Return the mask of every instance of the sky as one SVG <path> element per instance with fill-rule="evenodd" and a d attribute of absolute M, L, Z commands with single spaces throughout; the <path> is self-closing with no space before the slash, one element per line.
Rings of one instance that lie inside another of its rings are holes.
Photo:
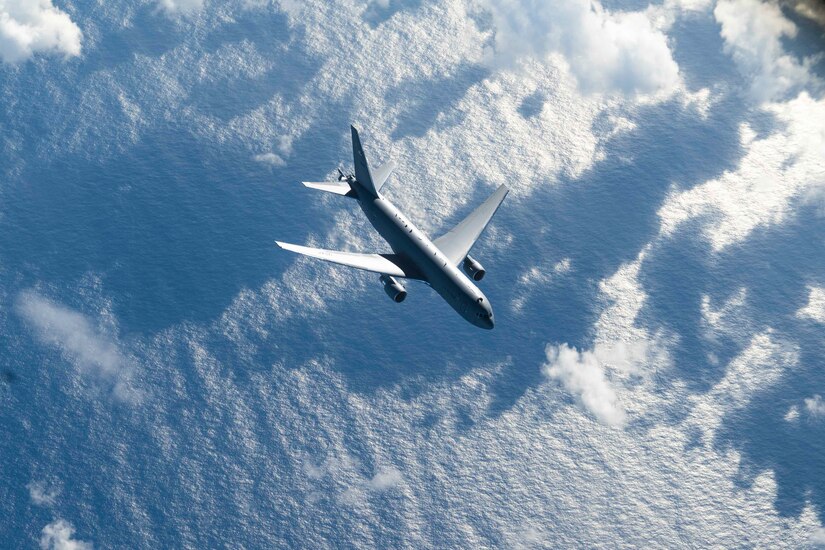
<path fill-rule="evenodd" d="M 0 418 L 4 427 L 1 536 L 13 547 L 76 549 L 119 547 L 512 547 L 718 546 L 825 547 L 825 250 L 825 12 L 818 1 L 672 0 L 648 4 L 634 0 L 339 0 L 132 0 L 118 3 L 0 0 L 0 328 Z M 502 183 L 512 191 L 472 253 L 488 270 L 480 286 L 493 304 L 498 324 L 490 333 L 468 325 L 425 286 L 410 281 L 404 304 L 388 301 L 375 276 L 283 253 L 274 240 L 352 251 L 383 252 L 387 246 L 348 199 L 303 189 L 299 181 L 322 181 L 351 166 L 349 123 L 358 126 L 371 163 L 393 159 L 400 165 L 385 187 L 387 196 L 431 237 L 439 236 Z"/>

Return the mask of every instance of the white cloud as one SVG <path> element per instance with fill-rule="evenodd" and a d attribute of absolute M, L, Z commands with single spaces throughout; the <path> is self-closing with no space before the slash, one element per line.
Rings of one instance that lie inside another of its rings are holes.
<path fill-rule="evenodd" d="M 804 399 L 804 402 L 806 410 L 810 416 L 818 418 L 825 417 L 825 401 L 820 394 L 816 394 L 811 397 Z"/>
<path fill-rule="evenodd" d="M 703 295 L 701 299 L 702 326 L 706 340 L 711 343 L 718 342 L 719 337 L 723 335 L 733 339 L 744 345 L 749 342 L 751 337 L 758 329 L 758 324 L 754 322 L 753 312 L 748 302 L 748 293 L 746 288 L 742 287 L 719 306 L 712 305 L 710 295 Z"/>
<path fill-rule="evenodd" d="M 563 259 L 555 263 L 551 260 L 528 269 L 521 274 L 515 286 L 517 290 L 517 292 L 511 303 L 511 309 L 516 312 L 521 311 L 537 287 L 544 287 L 553 280 L 566 274 L 571 270 L 571 261 L 568 257 Z"/>
<path fill-rule="evenodd" d="M 340 455 L 330 456 L 320 465 L 305 462 L 303 470 L 309 478 L 318 481 L 328 477 L 336 483 L 342 490 L 337 497 L 341 503 L 351 506 L 362 506 L 366 500 L 368 493 L 373 492 L 383 492 L 399 486 L 403 480 L 401 472 L 396 468 L 391 466 L 379 469 L 371 479 L 360 474 L 361 463 L 344 450 Z"/>
<path fill-rule="evenodd" d="M 204 5 L 204 0 L 157 0 L 160 7 L 169 14 L 191 14 L 201 10 Z"/>
<path fill-rule="evenodd" d="M 809 542 L 811 544 L 815 547 L 820 548 L 825 547 L 825 527 L 817 527 L 811 535 Z"/>
<path fill-rule="evenodd" d="M 554 52 L 563 56 L 582 89 L 587 92 L 618 92 L 630 95 L 669 92 L 680 83 L 678 67 L 672 56 L 665 34 L 655 28 L 644 12 L 608 12 L 598 1 L 576 0 L 560 0 L 548 2 L 541 0 L 487 0 L 495 28 L 495 43 L 490 62 L 497 66 L 513 66 L 524 56 L 543 58 Z"/>
<path fill-rule="evenodd" d="M 59 489 L 52 487 L 48 487 L 45 481 L 32 481 L 27 486 L 31 501 L 35 504 L 41 506 L 53 506 L 59 493 Z"/>
<path fill-rule="evenodd" d="M 630 344 L 618 342 L 611 345 L 600 343 L 595 345 L 593 351 L 584 351 L 580 352 L 566 344 L 555 346 L 551 345 L 546 348 L 547 362 L 542 369 L 549 378 L 560 380 L 564 387 L 576 397 L 600 422 L 612 426 L 624 426 L 626 419 L 626 414 L 618 399 L 617 395 L 605 376 L 604 366 L 610 365 L 617 369 L 626 371 L 635 368 L 635 364 L 645 359 L 648 345 L 644 342 Z"/>
<path fill-rule="evenodd" d="M 741 73 L 751 81 L 750 96 L 758 102 L 781 98 L 784 94 L 809 83 L 812 78 L 806 66 L 784 52 L 781 41 L 783 37 L 792 38 L 796 36 L 797 26 L 785 17 L 776 3 L 757 0 L 722 0 L 717 3 L 714 13 L 716 20 L 721 24 L 721 34 L 725 41 L 725 48 L 735 61 Z"/>
<path fill-rule="evenodd" d="M 305 468 L 306 454 L 295 452 L 288 459 L 295 466 L 268 484 L 271 491 L 292 482 L 310 497 L 296 500 L 297 514 L 331 515 L 339 522 L 342 513 L 333 507 L 343 505 L 346 519 L 352 516 L 372 542 L 388 515 L 404 526 L 404 541 L 412 546 L 488 546 L 503 542 L 509 547 L 565 547 L 571 540 L 589 548 L 614 545 L 672 547 L 689 542 L 696 546 L 801 546 L 819 524 L 815 512 L 808 506 L 800 517 L 780 517 L 774 506 L 778 487 L 771 471 L 764 471 L 742 486 L 742 455 L 735 450 L 696 443 L 697 426 L 703 426 L 703 414 L 681 421 L 691 404 L 691 392 L 664 371 L 661 378 L 626 388 L 628 401 L 641 401 L 646 414 L 641 425 L 619 430 L 594 422 L 575 408 L 560 405 L 555 382 L 532 385 L 500 415 L 490 414 L 488 396 L 497 377 L 490 365 L 478 366 L 460 380 L 431 381 L 414 396 L 398 385 L 382 388 L 366 396 L 352 391 L 334 364 L 310 364 L 294 369 L 279 368 L 255 374 L 252 379 L 280 436 L 299 442 L 323 434 L 323 445 L 334 456 L 344 456 L 342 449 L 356 441 L 377 463 L 397 465 L 404 476 L 398 507 L 388 512 L 385 499 L 373 499 L 361 467 L 341 469 L 327 476 L 322 467 Z M 766 365 L 744 356 L 739 366 L 752 368 L 756 394 L 776 381 L 758 377 Z M 444 507 L 452 510 L 437 534 L 426 528 Z M 713 414 L 724 415 L 726 402 L 715 393 Z M 276 469 L 284 459 L 279 455 L 270 462 Z M 216 402 L 227 399 L 222 393 L 214 397 Z M 671 518 L 683 518 L 676 526 Z"/>
<path fill-rule="evenodd" d="M 94 327 L 88 318 L 82 314 L 53 302 L 31 290 L 20 293 L 16 305 L 19 314 L 36 329 L 36 333 L 41 341 L 57 348 L 84 373 L 92 374 L 99 382 L 112 385 L 113 394 L 120 399 L 130 401 L 138 398 L 138 393 L 130 386 L 131 366 L 114 341 L 104 333 Z"/>
<path fill-rule="evenodd" d="M 272 152 L 268 152 L 257 155 L 253 157 L 255 161 L 275 167 L 281 167 L 287 165 L 284 157 L 288 157 L 292 152 L 292 136 L 287 135 L 283 135 L 278 138 L 278 150 L 279 154 Z"/>
<path fill-rule="evenodd" d="M 0 59 L 7 63 L 15 63 L 27 60 L 37 53 L 44 52 L 59 53 L 67 57 L 78 56 L 81 51 L 82 32 L 66 13 L 53 6 L 51 0 L 0 0 Z"/>
<path fill-rule="evenodd" d="M 72 524 L 62 519 L 58 519 L 43 528 L 40 540 L 40 548 L 43 550 L 92 550 L 94 546 L 90 543 L 73 539 L 75 530 Z"/>
<path fill-rule="evenodd" d="M 820 25 L 825 26 L 825 5 L 819 0 L 786 0 L 784 3 L 790 4 L 793 8 L 795 12 L 818 23 Z"/>
<path fill-rule="evenodd" d="M 394 468 L 387 468 L 376 473 L 374 477 L 370 479 L 367 485 L 372 489 L 378 491 L 383 491 L 398 486 L 403 479 L 400 471 Z"/>
<path fill-rule="evenodd" d="M 253 157 L 255 161 L 263 164 L 267 164 L 271 166 L 280 167 L 285 166 L 286 162 L 278 155 L 272 152 L 267 153 L 259 154 Z"/>
<path fill-rule="evenodd" d="M 791 423 L 796 423 L 799 419 L 799 415 L 800 415 L 798 406 L 792 405 L 785 414 L 783 418 L 786 422 Z"/>
<path fill-rule="evenodd" d="M 800 318 L 806 318 L 811 319 L 819 323 L 825 324 L 825 288 L 812 286 L 809 286 L 809 297 L 807 305 L 798 311 L 796 315 Z"/>
<path fill-rule="evenodd" d="M 525 525 L 506 538 L 506 547 L 516 550 L 522 550 L 551 547 L 543 530 L 539 529 L 532 525 Z"/>
<path fill-rule="evenodd" d="M 750 404 L 754 397 L 780 380 L 782 376 L 798 363 L 799 351 L 795 344 L 777 339 L 772 329 L 751 336 L 750 341 L 740 354 L 730 361 L 725 368 L 725 375 L 708 392 L 688 397 L 689 401 L 693 403 L 693 408 L 686 422 L 688 426 L 694 426 L 702 431 L 705 443 L 710 444 L 725 415 L 741 410 Z M 796 422 L 799 413 L 792 408 L 784 415 L 787 422 Z"/>
<path fill-rule="evenodd" d="M 744 240 L 755 228 L 780 223 L 793 213 L 791 206 L 794 200 L 808 196 L 812 189 L 821 189 L 825 180 L 825 123 L 825 100 L 815 100 L 803 91 L 798 97 L 786 103 L 768 104 L 763 106 L 764 110 L 776 117 L 780 126 L 766 137 L 758 140 L 752 128 L 744 122 L 740 128 L 740 140 L 746 152 L 737 169 L 686 191 L 673 193 L 659 211 L 663 235 L 671 234 L 683 221 L 700 216 L 711 215 L 711 219 L 705 227 L 705 232 L 715 250 L 719 251 L 730 245 Z"/>

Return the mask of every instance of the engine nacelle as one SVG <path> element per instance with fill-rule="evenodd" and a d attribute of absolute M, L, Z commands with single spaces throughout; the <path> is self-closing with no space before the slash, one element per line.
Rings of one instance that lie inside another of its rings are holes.
<path fill-rule="evenodd" d="M 486 271 L 480 263 L 468 255 L 463 262 L 462 266 L 465 272 L 475 281 L 481 281 L 485 275 Z"/>
<path fill-rule="evenodd" d="M 384 286 L 384 290 L 391 299 L 397 303 L 401 303 L 407 297 L 407 292 L 404 286 L 397 281 L 394 277 L 387 275 L 382 275 L 380 279 Z"/>

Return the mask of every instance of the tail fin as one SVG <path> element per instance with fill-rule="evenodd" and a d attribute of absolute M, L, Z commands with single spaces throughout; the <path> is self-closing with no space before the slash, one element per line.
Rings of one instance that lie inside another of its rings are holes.
<path fill-rule="evenodd" d="M 367 160 L 362 147 L 358 132 L 355 127 L 351 125 L 352 142 L 353 150 L 355 173 L 356 180 L 373 195 L 377 196 L 377 192 Z"/>

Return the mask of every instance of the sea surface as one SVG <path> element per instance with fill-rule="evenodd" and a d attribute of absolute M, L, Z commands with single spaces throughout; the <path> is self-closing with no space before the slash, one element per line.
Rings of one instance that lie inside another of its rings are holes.
<path fill-rule="evenodd" d="M 816 308 L 816 290 L 825 287 L 825 225 L 821 196 L 806 186 L 742 234 L 716 246 L 712 233 L 722 214 L 710 208 L 664 230 L 669 204 L 712 181 L 740 177 L 752 146 L 794 130 L 783 111 L 755 107 L 710 9 L 681 16 L 666 31 L 684 88 L 656 101 L 626 101 L 583 94 L 556 60 L 511 71 L 486 63 L 474 33 L 488 33 L 496 21 L 457 2 L 307 2 L 306 6 L 207 1 L 197 12 L 169 13 L 156 1 L 98 2 L 54 2 L 84 32 L 81 55 L 36 54 L 24 62 L 0 66 L 0 421 L 0 547 L 42 547 L 46 525 L 71 526 L 73 539 L 106 548 L 769 546 L 815 544 L 825 516 L 825 338 L 825 302 Z M 434 238 L 457 222 L 503 182 L 512 191 L 472 253 L 488 270 L 481 287 L 495 308 L 496 328 L 484 332 L 463 321 L 427 286 L 410 281 L 405 303 L 388 301 L 376 276 L 297 257 L 274 247 L 274 240 L 364 252 L 387 249 L 351 200 L 304 189 L 301 180 L 320 181 L 351 165 L 349 123 L 357 124 L 373 164 L 393 156 L 400 166 L 387 185 L 387 196 Z M 813 55 L 822 29 L 790 12 L 800 32 L 786 47 L 795 56 Z M 608 2 L 608 10 L 644 10 L 635 3 Z M 573 373 L 557 359 L 575 347 Z M 822 103 L 822 88 L 810 86 L 808 98 Z M 825 182 L 815 162 L 807 180 Z M 820 61 L 808 67 L 816 79 L 825 73 Z"/>

